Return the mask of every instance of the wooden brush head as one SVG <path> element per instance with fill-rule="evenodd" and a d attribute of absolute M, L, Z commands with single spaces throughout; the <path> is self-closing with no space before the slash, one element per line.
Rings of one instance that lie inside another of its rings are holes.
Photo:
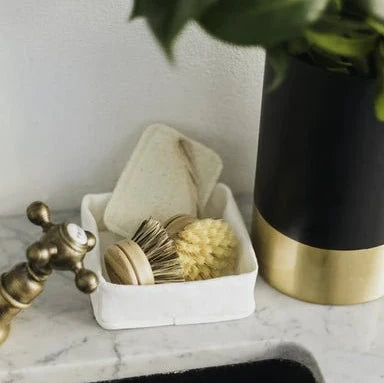
<path fill-rule="evenodd" d="M 185 281 L 174 242 L 170 237 L 164 227 L 157 220 L 150 218 L 142 223 L 132 239 L 132 240 L 138 244 L 145 254 L 151 266 L 155 281 L 156 284 L 160 283 L 181 282 Z"/>
<path fill-rule="evenodd" d="M 164 227 L 166 230 L 169 236 L 174 239 L 180 231 L 181 232 L 188 225 L 196 221 L 198 219 L 195 217 L 190 215 L 180 214 L 181 215 L 176 215 L 170 218 L 164 223 Z"/>
<path fill-rule="evenodd" d="M 183 282 L 184 278 L 182 270 L 173 240 L 168 235 L 163 226 L 157 221 L 152 218 L 150 218 L 142 223 L 131 240 L 123 240 L 107 248 L 104 257 L 106 268 L 111 282 L 119 284 L 132 284 L 137 285 L 166 283 L 173 282 Z"/>

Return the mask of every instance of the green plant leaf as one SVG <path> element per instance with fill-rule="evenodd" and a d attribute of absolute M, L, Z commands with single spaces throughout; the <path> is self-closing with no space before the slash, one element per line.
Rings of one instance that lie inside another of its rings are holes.
<path fill-rule="evenodd" d="M 322 17 L 310 28 L 317 31 L 322 32 L 330 32 L 346 36 L 361 34 L 371 35 L 372 31 L 370 27 L 366 25 L 364 21 L 357 20 L 348 16 L 343 15 L 339 14 L 323 14 Z"/>
<path fill-rule="evenodd" d="M 299 56 L 308 51 L 309 47 L 307 42 L 304 38 L 300 37 L 301 38 L 293 39 L 293 40 L 286 43 L 288 53 L 293 56 Z"/>
<path fill-rule="evenodd" d="M 378 34 L 373 31 L 363 23 L 345 17 L 335 16 L 326 16 L 320 20 L 317 24 L 312 27 L 305 32 L 305 37 L 310 45 L 320 50 L 334 55 L 355 58 L 362 58 L 366 56 L 374 50 L 378 39 Z"/>
<path fill-rule="evenodd" d="M 375 106 L 375 110 L 376 116 L 378 120 L 384 122 L 384 43 L 381 42 L 377 51 L 377 58 L 376 56 L 377 64 L 377 74 L 376 83 Z"/>
<path fill-rule="evenodd" d="M 131 20 L 138 17 L 145 17 L 153 33 L 169 57 L 172 57 L 172 46 L 177 35 L 189 20 L 198 18 L 203 11 L 209 6 L 219 0 L 134 0 L 134 4 L 130 18 Z"/>
<path fill-rule="evenodd" d="M 343 9 L 344 1 L 345 0 L 331 0 L 330 7 L 331 5 L 332 10 L 341 11 Z"/>
<path fill-rule="evenodd" d="M 358 37 L 346 37 L 331 33 L 321 33 L 311 30 L 307 30 L 305 35 L 309 43 L 317 47 L 318 48 L 333 54 L 343 56 L 360 58 L 365 56 L 373 50 L 377 39 L 370 36 Z"/>
<path fill-rule="evenodd" d="M 261 45 L 265 47 L 274 46 L 282 42 L 287 41 L 300 36 L 305 28 L 312 23 L 317 20 L 327 6 L 329 0 L 220 0 L 215 3 L 202 14 L 199 20 L 200 25 L 209 33 L 222 40 L 239 45 Z"/>
<path fill-rule="evenodd" d="M 332 54 L 322 50 L 315 50 L 313 49 L 307 53 L 311 59 L 312 64 L 324 68 L 329 71 L 352 75 L 364 76 L 366 77 L 370 76 L 372 70 L 370 62 L 369 56 L 362 58 L 349 58 Z"/>
<path fill-rule="evenodd" d="M 352 7 L 359 10 L 364 12 L 365 14 L 373 17 L 376 19 L 384 21 L 384 1 L 382 0 L 347 0 L 347 4 Z"/>
<path fill-rule="evenodd" d="M 268 84 L 266 84 L 266 93 L 271 92 L 279 87 L 285 78 L 287 70 L 289 65 L 290 57 L 283 47 L 279 47 L 277 48 L 272 48 L 268 50 L 267 59 L 273 70 L 274 74 L 272 81 Z"/>
<path fill-rule="evenodd" d="M 368 17 L 366 20 L 366 23 L 376 31 L 381 34 L 384 35 L 384 22 L 372 17 Z"/>

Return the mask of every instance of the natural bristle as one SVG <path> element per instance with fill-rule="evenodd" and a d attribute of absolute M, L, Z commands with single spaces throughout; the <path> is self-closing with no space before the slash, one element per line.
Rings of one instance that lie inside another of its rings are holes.
<path fill-rule="evenodd" d="M 177 254 L 175 245 L 172 239 L 168 236 L 167 232 L 161 224 L 157 220 L 150 218 L 142 223 L 132 238 L 133 241 L 137 243 L 146 255 L 151 266 L 156 284 L 176 282 L 183 282 L 184 280 L 183 271 L 180 265 L 179 258 Z"/>
<path fill-rule="evenodd" d="M 186 226 L 177 236 L 175 240 L 175 244 L 186 281 L 209 279 L 234 274 L 237 260 L 237 239 L 234 233 L 227 223 L 221 220 L 209 219 L 202 219 Z"/>

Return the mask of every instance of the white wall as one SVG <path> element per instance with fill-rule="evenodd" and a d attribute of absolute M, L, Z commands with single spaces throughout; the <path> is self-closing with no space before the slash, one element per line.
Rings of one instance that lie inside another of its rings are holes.
<path fill-rule="evenodd" d="M 127 22 L 132 4 L 126 0 L 0 0 L 0 214 L 22 213 L 29 202 L 35 199 L 46 200 L 56 209 L 78 207 L 83 193 L 108 191 L 112 189 L 143 128 L 153 122 L 165 122 L 190 136 L 211 146 L 223 157 L 225 168 L 223 179 L 232 186 L 236 193 L 246 193 L 252 191 L 255 163 L 263 64 L 263 53 L 255 49 L 240 49 L 227 46 L 209 38 L 195 26 L 188 27 L 177 46 L 177 66 L 170 66 L 142 21 Z"/>

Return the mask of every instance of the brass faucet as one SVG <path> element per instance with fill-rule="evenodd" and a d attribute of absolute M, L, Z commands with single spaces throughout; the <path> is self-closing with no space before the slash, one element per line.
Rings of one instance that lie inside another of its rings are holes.
<path fill-rule="evenodd" d="M 9 333 L 10 322 L 21 310 L 29 307 L 34 299 L 43 291 L 45 281 L 54 269 L 59 270 L 70 270 L 74 272 L 76 285 L 79 290 L 88 294 L 94 291 L 98 285 L 98 279 L 95 273 L 84 268 L 83 261 L 85 255 L 96 245 L 96 239 L 94 235 L 73 223 L 55 224 L 51 222 L 50 209 L 43 203 L 38 201 L 31 204 L 27 209 L 27 217 L 33 224 L 41 226 L 44 234 L 39 240 L 28 247 L 26 254 L 27 262 L 18 263 L 10 270 L 2 274 L 0 278 L 0 344 L 5 341 Z"/>

